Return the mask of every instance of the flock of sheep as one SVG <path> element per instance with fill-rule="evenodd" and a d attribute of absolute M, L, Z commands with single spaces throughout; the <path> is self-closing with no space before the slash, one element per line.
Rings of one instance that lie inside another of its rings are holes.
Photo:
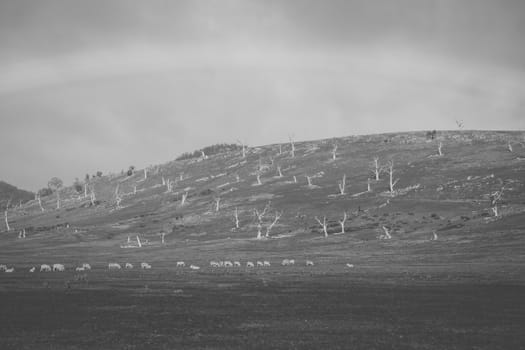
<path fill-rule="evenodd" d="M 242 267 L 241 263 L 238 261 L 210 261 L 209 265 L 212 268 L 219 268 L 223 267 L 227 268 L 232 267 Z M 66 269 L 64 265 L 59 263 L 51 265 L 45 264 L 40 265 L 40 272 L 64 272 Z M 266 260 L 262 261 L 247 261 L 245 265 L 246 268 L 265 267 L 270 267 L 271 263 Z M 75 267 L 75 271 L 79 272 L 91 270 L 91 265 L 87 263 L 84 263 L 80 266 Z M 280 266 L 295 266 L 295 259 L 283 259 Z M 117 263 L 108 263 L 108 270 L 120 270 L 123 268 L 121 264 Z M 0 264 L 0 272 L 2 271 L 7 273 L 11 273 L 15 271 L 14 267 L 9 267 L 6 265 Z M 140 269 L 148 270 L 152 268 L 150 264 L 143 261 L 140 265 Z M 186 267 L 186 263 L 183 261 L 177 261 L 175 266 L 179 268 Z M 305 260 L 305 266 L 309 267 L 314 266 L 314 262 L 311 260 Z M 188 267 L 192 270 L 201 270 L 198 265 L 192 264 Z M 130 263 L 125 263 L 124 269 L 133 269 L 134 265 Z M 36 267 L 32 266 L 28 271 L 32 273 L 36 271 Z M 347 263 L 345 267 L 352 268 L 355 265 Z"/>

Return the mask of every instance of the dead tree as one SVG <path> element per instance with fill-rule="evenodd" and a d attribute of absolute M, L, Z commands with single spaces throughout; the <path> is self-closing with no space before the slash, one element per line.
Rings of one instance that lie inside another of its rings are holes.
<path fill-rule="evenodd" d="M 281 178 L 283 177 L 282 170 L 281 171 L 281 166 L 277 166 L 278 177 Z"/>
<path fill-rule="evenodd" d="M 188 192 L 184 192 L 186 193 L 182 194 L 181 205 L 182 206 L 184 206 L 188 196 Z"/>
<path fill-rule="evenodd" d="M 90 193 L 90 197 L 91 205 L 94 206 L 95 206 L 96 197 L 95 195 L 94 186 L 95 185 L 91 186 L 90 191 L 91 191 Z"/>
<path fill-rule="evenodd" d="M 382 225 L 383 232 L 384 230 L 384 235 L 381 235 L 380 238 L 383 239 L 390 239 L 393 237 L 390 234 L 390 232 L 387 227 L 383 226 Z"/>
<path fill-rule="evenodd" d="M 372 170 L 373 174 L 374 174 L 376 182 L 377 181 L 379 181 L 380 177 L 381 169 L 379 165 L 379 158 L 375 157 L 374 160 L 374 167 Z"/>
<path fill-rule="evenodd" d="M 147 168 L 144 168 L 144 180 L 148 179 L 147 178 Z"/>
<path fill-rule="evenodd" d="M 511 142 L 510 144 L 510 140 L 507 144 L 507 148 L 510 153 L 511 153 L 513 152 L 513 148 Z"/>
<path fill-rule="evenodd" d="M 347 214 L 345 211 L 344 214 L 343 219 L 339 221 L 339 223 L 341 226 L 341 233 L 344 234 L 345 232 L 345 221 L 346 223 L 348 216 L 347 218 Z"/>
<path fill-rule="evenodd" d="M 173 181 L 172 181 L 169 179 L 167 179 L 166 182 L 167 189 L 166 191 L 167 193 L 171 193 L 173 190 Z"/>
<path fill-rule="evenodd" d="M 394 191 L 394 186 L 396 185 L 399 180 L 399 179 L 394 180 L 393 178 L 394 172 L 394 164 L 393 160 L 390 160 L 388 164 L 389 178 L 389 182 L 390 192 L 393 196 L 395 189 Z"/>
<path fill-rule="evenodd" d="M 282 155 L 282 146 L 283 145 L 279 144 L 279 155 Z"/>
<path fill-rule="evenodd" d="M 238 229 L 240 228 L 240 224 L 239 220 L 238 209 L 239 208 L 235 207 L 234 214 L 235 224 L 235 228 Z"/>
<path fill-rule="evenodd" d="M 256 218 L 258 222 L 257 227 L 258 228 L 257 239 L 261 239 L 262 237 L 262 227 L 263 219 L 267 212 L 270 206 L 270 203 L 268 203 L 262 211 L 260 211 L 256 208 L 254 209 L 254 213 Z"/>
<path fill-rule="evenodd" d="M 297 179 L 295 175 L 293 176 L 294 182 L 295 183 L 297 183 Z"/>
<path fill-rule="evenodd" d="M 334 146 L 332 150 L 332 160 L 336 160 L 337 156 L 337 148 L 338 148 L 337 144 L 334 144 Z"/>
<path fill-rule="evenodd" d="M 137 187 L 135 184 L 134 187 L 133 194 L 136 195 L 137 191 Z"/>
<path fill-rule="evenodd" d="M 271 224 L 267 226 L 265 237 L 268 238 L 270 234 L 270 232 L 273 227 L 278 221 L 282 215 L 282 213 L 276 212 L 274 219 Z"/>
<path fill-rule="evenodd" d="M 322 227 L 325 239 L 327 236 L 328 238 L 327 225 L 326 220 L 326 216 L 323 217 L 323 219 L 322 223 L 316 215 L 315 219 Z"/>
<path fill-rule="evenodd" d="M 438 147 L 438 154 L 439 156 L 443 156 L 442 149 L 442 142 L 439 142 Z"/>
<path fill-rule="evenodd" d="M 313 186 L 311 180 L 311 176 L 305 175 L 305 176 L 307 180 L 308 185 L 309 187 Z"/>
<path fill-rule="evenodd" d="M 165 186 L 166 185 L 166 181 L 163 175 L 161 179 L 162 179 L 162 185 Z"/>
<path fill-rule="evenodd" d="M 371 192 L 371 183 L 370 178 L 367 178 L 367 192 Z"/>
<path fill-rule="evenodd" d="M 183 181 L 184 177 L 184 172 L 181 172 L 179 175 L 179 181 Z"/>
<path fill-rule="evenodd" d="M 242 154 L 242 158 L 246 158 L 246 147 L 245 143 L 239 140 L 237 140 L 237 141 L 241 147 Z"/>
<path fill-rule="evenodd" d="M 161 235 L 161 244 L 165 244 L 165 232 L 162 232 Z"/>
<path fill-rule="evenodd" d="M 261 173 L 259 172 L 256 173 L 257 185 L 262 185 L 261 179 L 260 176 L 261 178 Z"/>
<path fill-rule="evenodd" d="M 208 157 L 205 153 L 205 152 L 201 150 L 200 153 L 201 151 L 201 159 L 204 160 L 208 158 Z"/>
<path fill-rule="evenodd" d="M 9 199 L 6 205 L 5 212 L 4 211 L 5 217 L 5 222 L 7 231 L 10 231 L 11 229 L 9 225 L 8 218 L 8 212 L 11 201 L 11 199 Z"/>
<path fill-rule="evenodd" d="M 504 187 L 499 191 L 497 191 L 493 193 L 492 194 L 490 200 L 491 198 L 491 208 L 495 217 L 499 217 L 498 203 L 500 202 L 503 194 L 504 188 Z"/>
<path fill-rule="evenodd" d="M 139 249 L 140 248 L 142 247 L 142 243 L 138 235 L 137 234 L 136 238 Z"/>
<path fill-rule="evenodd" d="M 215 204 L 215 212 L 219 212 L 220 208 L 220 204 L 221 198 L 218 196 L 214 198 Z"/>
<path fill-rule="evenodd" d="M 122 198 L 119 193 L 119 185 L 121 184 L 117 184 L 115 192 L 116 206 L 117 209 L 119 209 L 121 208 L 120 204 L 122 200 Z"/>
<path fill-rule="evenodd" d="M 341 181 L 338 182 L 339 192 L 340 190 L 340 195 L 345 195 L 346 183 L 346 175 L 345 173 Z"/>
<path fill-rule="evenodd" d="M 39 206 L 42 212 L 46 211 L 45 210 L 42 205 L 41 198 L 40 194 L 38 192 L 36 195 L 36 198 L 39 204 Z"/>

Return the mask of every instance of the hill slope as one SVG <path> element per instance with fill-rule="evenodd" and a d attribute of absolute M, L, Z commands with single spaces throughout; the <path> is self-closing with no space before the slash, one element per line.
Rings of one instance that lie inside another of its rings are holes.
<path fill-rule="evenodd" d="M 0 181 L 0 210 L 5 210 L 7 204 L 10 200 L 12 205 L 20 205 L 20 203 L 24 203 L 34 198 L 34 194 L 31 192 L 19 189 L 18 188 L 3 181 Z"/>

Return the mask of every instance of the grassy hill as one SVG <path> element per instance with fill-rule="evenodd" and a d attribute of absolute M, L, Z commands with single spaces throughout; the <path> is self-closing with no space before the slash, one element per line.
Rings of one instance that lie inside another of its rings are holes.
<path fill-rule="evenodd" d="M 0 210 L 4 211 L 6 207 L 8 202 L 10 201 L 10 206 L 20 205 L 21 203 L 25 203 L 30 200 L 34 198 L 34 194 L 31 192 L 19 189 L 18 188 L 3 181 L 0 181 Z"/>
<path fill-rule="evenodd" d="M 525 153 L 523 132 L 450 131 L 438 133 L 436 140 L 428 140 L 425 132 L 358 136 L 296 143 L 293 157 L 290 143 L 249 148 L 244 158 L 240 148 L 202 158 L 171 161 L 130 175 L 114 174 L 92 179 L 83 194 L 67 187 L 60 192 L 61 204 L 57 210 L 55 194 L 26 203 L 7 213 L 11 232 L 1 231 L 0 263 L 16 267 L 16 272 L 0 274 L 0 308 L 6 321 L 0 329 L 0 348 L 71 348 L 144 348 L 225 349 L 268 348 L 464 349 L 520 348 L 523 344 L 525 273 Z M 108 262 L 139 264 L 146 261 L 154 267 L 150 270 L 108 271 Z M 65 263 L 66 272 L 27 272 L 32 265 Z M 213 268 L 208 264 L 213 260 L 241 261 L 241 268 Z M 246 261 L 271 261 L 271 267 L 248 268 Z M 88 261 L 93 270 L 77 273 L 74 268 Z M 393 161 L 393 192 L 386 166 Z M 381 170 L 378 181 L 373 173 L 375 157 Z M 295 266 L 280 266 L 284 258 L 296 260 Z M 176 261 L 186 261 L 186 268 L 176 268 Z M 26 238 L 17 238 L 21 229 L 26 229 Z M 198 265 L 200 270 L 189 270 L 188 264 Z M 133 247 L 138 236 L 143 247 Z M 318 220 L 326 223 L 326 235 Z M 305 260 L 312 260 L 315 266 L 306 266 Z"/>

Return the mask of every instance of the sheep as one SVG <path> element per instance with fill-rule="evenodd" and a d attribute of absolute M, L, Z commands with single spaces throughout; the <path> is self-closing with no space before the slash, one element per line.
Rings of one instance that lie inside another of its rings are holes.
<path fill-rule="evenodd" d="M 141 264 L 141 269 L 151 269 L 151 265 L 147 263 L 143 262 Z"/>
<path fill-rule="evenodd" d="M 257 266 L 258 267 L 263 267 L 264 265 L 262 261 L 258 261 L 256 262 Z"/>
<path fill-rule="evenodd" d="M 85 271 L 85 268 L 83 267 L 76 267 L 75 271 L 79 272 L 84 271 Z"/>
<path fill-rule="evenodd" d="M 109 263 L 108 265 L 108 269 L 111 270 L 119 270 L 121 269 L 121 265 L 117 263 Z"/>
<path fill-rule="evenodd" d="M 234 267 L 240 267 L 241 265 L 242 264 L 238 261 L 234 261 L 233 263 Z"/>
<path fill-rule="evenodd" d="M 65 268 L 63 264 L 53 264 L 52 270 L 57 272 L 61 272 L 65 271 Z"/>
<path fill-rule="evenodd" d="M 283 261 L 281 263 L 282 266 L 287 266 L 291 263 L 289 263 L 289 259 L 283 259 Z"/>
<path fill-rule="evenodd" d="M 14 271 L 14 267 L 9 268 L 5 269 L 5 272 L 8 273 L 13 273 Z"/>
<path fill-rule="evenodd" d="M 36 268 L 36 267 L 33 266 L 29 271 L 31 273 L 35 272 Z"/>
<path fill-rule="evenodd" d="M 83 263 L 82 266 L 84 269 L 85 270 L 91 270 L 91 268 L 90 264 L 86 263 Z"/>
<path fill-rule="evenodd" d="M 185 262 L 183 261 L 178 261 L 176 264 L 177 267 L 185 267 Z"/>
<path fill-rule="evenodd" d="M 0 271 L 5 271 L 7 268 L 7 266 L 3 264 L 1 264 L 0 267 Z"/>
<path fill-rule="evenodd" d="M 134 266 L 130 263 L 126 263 L 125 265 L 125 269 L 133 269 Z"/>
<path fill-rule="evenodd" d="M 224 263 L 225 265 L 224 261 L 219 261 L 218 264 L 219 267 L 224 267 Z"/>
<path fill-rule="evenodd" d="M 313 261 L 309 260 L 306 260 L 306 266 L 314 266 L 314 265 Z"/>
<path fill-rule="evenodd" d="M 263 261 L 263 266 L 266 267 L 270 267 L 271 265 L 269 261 Z"/>
<path fill-rule="evenodd" d="M 355 267 L 354 266 L 353 264 L 348 263 L 347 262 L 346 267 L 351 268 Z"/>
<path fill-rule="evenodd" d="M 254 263 L 249 261 L 246 263 L 246 267 L 248 268 L 251 268 L 255 267 Z"/>
<path fill-rule="evenodd" d="M 216 268 L 219 267 L 219 263 L 215 261 L 211 261 L 210 264 L 210 265 L 212 268 Z"/>
<path fill-rule="evenodd" d="M 233 267 L 233 263 L 230 261 L 225 261 L 224 264 L 225 267 Z"/>
<path fill-rule="evenodd" d="M 295 264 L 295 260 L 294 259 L 290 259 L 289 261 L 289 265 L 294 265 Z"/>
<path fill-rule="evenodd" d="M 195 270 L 199 270 L 200 268 L 201 267 L 192 264 L 191 266 L 190 264 L 190 269 Z"/>
<path fill-rule="evenodd" d="M 42 264 L 40 268 L 40 272 L 50 272 L 51 270 L 51 266 L 46 264 Z"/>

